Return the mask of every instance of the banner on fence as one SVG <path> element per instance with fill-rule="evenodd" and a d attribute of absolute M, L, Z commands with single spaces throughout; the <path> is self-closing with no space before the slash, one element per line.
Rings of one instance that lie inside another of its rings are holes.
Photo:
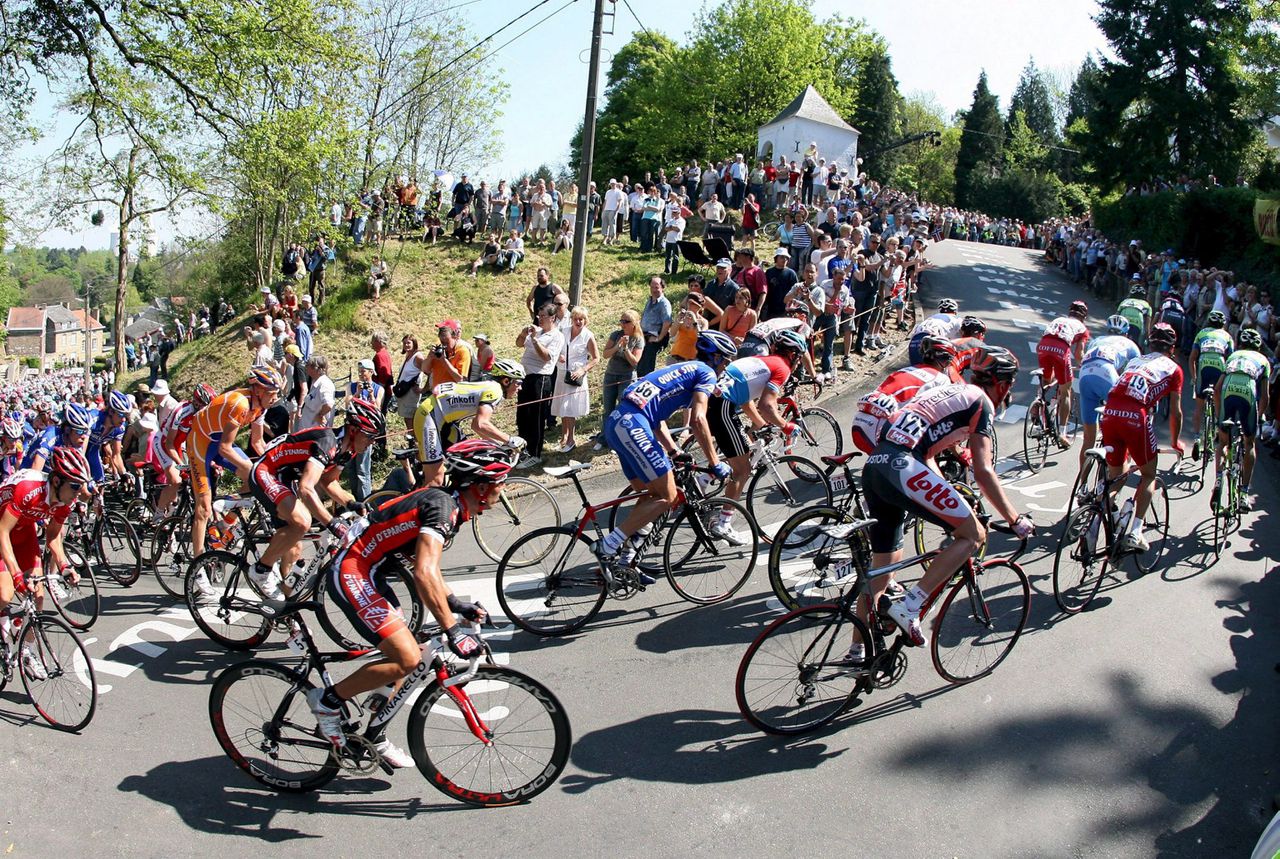
<path fill-rule="evenodd" d="M 1273 244 L 1280 244 L 1280 231 L 1277 220 L 1280 215 L 1280 198 L 1272 199 L 1265 199 L 1260 197 L 1255 200 L 1254 220 L 1257 232 L 1260 238 L 1265 242 Z"/>

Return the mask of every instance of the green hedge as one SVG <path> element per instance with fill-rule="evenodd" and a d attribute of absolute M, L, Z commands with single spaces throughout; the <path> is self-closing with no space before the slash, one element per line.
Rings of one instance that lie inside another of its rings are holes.
<path fill-rule="evenodd" d="M 1232 187 L 1186 193 L 1166 192 L 1143 197 L 1136 195 L 1097 203 L 1094 209 L 1094 222 L 1107 235 L 1117 240 L 1141 239 L 1148 250 L 1158 252 L 1172 246 L 1182 258 L 1197 258 L 1205 265 L 1233 271 L 1249 280 L 1280 283 L 1280 246 L 1266 244 L 1258 238 L 1252 219 L 1257 192 L 1253 189 Z"/>

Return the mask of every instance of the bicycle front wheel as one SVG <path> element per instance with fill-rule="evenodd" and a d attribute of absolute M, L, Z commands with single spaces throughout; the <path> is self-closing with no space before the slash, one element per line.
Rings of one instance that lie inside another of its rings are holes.
<path fill-rule="evenodd" d="M 219 744 L 235 765 L 260 784 L 279 792 L 300 793 L 314 790 L 328 783 L 337 775 L 339 768 L 328 741 L 317 736 L 316 721 L 304 697 L 313 684 L 301 674 L 272 662 L 250 660 L 227 668 L 218 675 L 210 693 L 209 714 L 213 731 Z"/>
<path fill-rule="evenodd" d="M 746 492 L 746 504 L 757 524 L 762 538 L 767 542 L 771 542 L 773 535 L 782 524 L 799 510 L 815 506 L 830 506 L 833 501 L 830 479 L 812 459 L 794 455 L 770 457 L 753 475 Z"/>
<path fill-rule="evenodd" d="M 1103 526 L 1101 509 L 1095 503 L 1079 508 L 1065 520 L 1059 540 L 1053 566 L 1053 586 L 1055 600 L 1064 613 L 1075 614 L 1085 609 L 1095 597 L 1106 574 L 1109 561 L 1109 551 L 1097 551 L 1097 544 L 1107 539 Z"/>
<path fill-rule="evenodd" d="M 831 721 L 848 708 L 863 685 L 865 670 L 860 666 L 850 665 L 845 658 L 852 643 L 858 640 L 865 642 L 867 658 L 874 657 L 873 638 L 862 621 L 833 604 L 820 604 L 803 608 L 775 620 L 753 641 L 741 660 L 735 680 L 735 694 L 741 714 L 753 726 L 767 733 L 790 735 L 811 731 Z"/>
<path fill-rule="evenodd" d="M 562 704 L 541 682 L 505 666 L 481 665 L 475 677 L 462 686 L 447 690 L 436 680 L 429 684 L 412 709 L 407 727 L 410 752 L 426 780 L 448 797 L 473 805 L 489 807 L 512 805 L 530 800 L 554 784 L 567 764 L 572 743 L 570 722 Z M 469 725 L 468 714 L 478 719 L 483 741 Z"/>
<path fill-rule="evenodd" d="M 794 420 L 800 430 L 790 452 L 818 461 L 824 456 L 838 456 L 843 452 L 844 440 L 838 421 L 832 414 L 823 408 L 810 406 L 802 409 Z"/>
<path fill-rule="evenodd" d="M 990 674 L 1007 656 L 1018 640 L 1029 616 L 1030 600 L 1030 584 L 1023 570 L 1015 563 L 1001 559 L 984 564 L 975 562 L 974 576 L 964 575 L 948 593 L 935 620 L 931 644 L 933 662 L 940 676 L 954 684 L 967 683 Z"/>
<path fill-rule="evenodd" d="M 687 501 L 681 514 L 668 532 L 663 554 L 665 574 L 672 587 L 681 598 L 697 604 L 713 604 L 729 598 L 743 586 L 753 571 L 758 552 L 759 533 L 751 514 L 739 503 L 723 497 L 696 501 Z M 723 511 L 731 514 L 729 529 L 732 536 L 715 537 L 711 533 L 712 525 Z"/>
<path fill-rule="evenodd" d="M 195 559 L 188 569 L 185 585 L 186 602 L 196 624 L 211 640 L 230 650 L 247 650 L 261 645 L 270 635 L 271 621 L 254 609 L 263 599 L 250 585 L 244 563 L 238 555 L 220 551 L 207 551 Z"/>
<path fill-rule="evenodd" d="M 77 733 L 90 723 L 96 709 L 97 687 L 93 667 L 84 645 L 69 625 L 59 617 L 43 614 L 38 616 L 30 615 L 20 638 L 18 667 L 27 695 L 40 716 L 55 729 Z"/>
<path fill-rule="evenodd" d="M 584 535 L 576 534 L 566 528 L 541 528 L 518 540 L 508 551 L 508 556 L 523 557 L 522 542 L 531 541 L 540 546 L 550 541 L 552 548 L 540 560 L 518 569 L 508 564 L 506 557 L 499 563 L 495 581 L 498 600 L 507 617 L 520 628 L 540 636 L 564 635 L 579 629 L 598 613 L 607 595 L 606 583 L 601 573 L 598 559 L 592 549 L 592 541 Z"/>
<path fill-rule="evenodd" d="M 98 559 L 113 579 L 122 586 L 129 587 L 136 583 L 141 573 L 141 551 L 139 547 L 137 533 L 123 513 L 117 510 L 104 511 L 95 526 L 93 539 Z"/>
<path fill-rule="evenodd" d="M 1158 478 L 1154 482 L 1149 506 L 1143 517 L 1142 532 L 1149 544 L 1149 549 L 1134 556 L 1136 568 L 1143 574 L 1149 573 L 1158 567 L 1166 548 L 1169 525 L 1169 501 L 1164 481 Z"/>
<path fill-rule="evenodd" d="M 477 544 L 485 555 L 495 562 L 503 560 L 509 548 L 531 531 L 542 528 L 557 528 L 562 524 L 560 508 L 551 492 L 541 484 L 528 478 L 510 476 L 505 483 L 498 503 L 486 512 L 482 521 L 480 517 L 472 517 L 472 528 Z M 515 568 L 534 564 L 552 550 L 553 542 L 548 540 L 543 542 L 523 541 L 520 555 L 510 556 L 508 563 Z"/>
<path fill-rule="evenodd" d="M 853 569 L 855 547 L 866 546 L 866 561 L 870 558 L 865 532 L 858 533 L 856 542 L 852 544 L 846 539 L 835 539 L 822 532 L 825 527 L 854 522 L 853 515 L 834 507 L 814 507 L 795 514 L 779 528 L 771 545 L 768 563 L 769 579 L 773 591 L 786 610 L 791 611 L 806 606 L 831 602 L 837 596 L 836 589 L 823 589 L 817 584 L 824 579 L 836 579 Z"/>
<path fill-rule="evenodd" d="M 91 565 L 79 553 L 79 549 L 63 544 L 70 568 L 75 570 L 78 575 L 78 581 L 73 585 L 64 574 L 51 571 L 45 589 L 57 612 L 69 625 L 78 630 L 91 628 L 101 614 L 101 603 L 98 585 Z M 46 560 L 45 569 L 50 571 L 52 564 Z"/>
<path fill-rule="evenodd" d="M 151 559 L 153 573 L 164 591 L 176 599 L 185 599 L 185 584 L 186 574 L 192 560 L 191 527 L 191 516 L 176 515 L 167 518 L 159 524 L 152 536 Z"/>

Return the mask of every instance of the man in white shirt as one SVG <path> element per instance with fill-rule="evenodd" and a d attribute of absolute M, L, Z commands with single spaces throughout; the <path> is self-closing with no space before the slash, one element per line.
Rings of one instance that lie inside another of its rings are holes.
<path fill-rule="evenodd" d="M 699 211 L 705 222 L 708 227 L 722 223 L 726 213 L 724 205 L 720 202 L 717 194 L 713 192 L 707 201 L 702 204 Z"/>
<path fill-rule="evenodd" d="M 601 228 L 603 245 L 612 245 L 616 243 L 617 237 L 617 222 L 619 213 L 627 203 L 627 198 L 620 188 L 616 180 L 611 179 L 603 199 L 603 208 Z"/>
<path fill-rule="evenodd" d="M 162 426 L 169 416 L 180 404 L 178 400 L 171 395 L 168 383 L 165 379 L 158 379 L 155 384 L 150 387 L 156 409 L 157 421 Z"/>
<path fill-rule="evenodd" d="M 644 195 L 642 185 L 635 183 L 628 197 L 629 217 L 629 236 L 632 242 L 639 242 L 639 227 L 644 205 Z"/>
<path fill-rule="evenodd" d="M 686 222 L 680 213 L 678 202 L 673 213 L 669 209 L 664 225 L 664 242 L 665 258 L 664 273 L 673 276 L 678 274 L 680 256 L 679 243 L 683 238 Z M 672 198 L 676 197 L 673 191 Z"/>
<path fill-rule="evenodd" d="M 334 383 L 327 375 L 328 362 L 324 356 L 317 353 L 306 360 L 305 370 L 310 382 L 310 388 L 299 412 L 299 416 L 294 428 L 299 429 L 317 426 L 331 427 L 333 422 L 333 413 L 336 401 L 336 392 Z"/>

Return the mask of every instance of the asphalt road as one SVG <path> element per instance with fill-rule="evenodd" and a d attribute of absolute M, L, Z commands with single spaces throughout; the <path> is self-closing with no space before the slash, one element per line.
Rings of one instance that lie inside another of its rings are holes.
<path fill-rule="evenodd" d="M 1031 477 L 1010 460 L 1000 465 L 1014 500 L 1046 526 L 1024 561 L 1034 588 L 1031 622 L 1014 652 L 992 677 L 953 688 L 938 678 L 925 653 L 913 653 L 906 677 L 813 736 L 785 741 L 758 734 L 739 717 L 733 697 L 734 672 L 747 643 L 777 612 L 762 563 L 736 599 L 704 609 L 681 602 L 663 582 L 628 603 L 611 603 L 583 632 L 562 640 L 538 640 L 507 627 L 490 638 L 500 655 L 554 688 L 571 715 L 575 739 L 571 762 L 558 784 L 525 807 L 471 811 L 440 796 L 414 770 L 340 779 L 320 794 L 288 798 L 261 789 L 231 765 L 214 740 L 206 713 L 210 678 L 237 657 L 212 646 L 148 577 L 130 590 L 104 585 L 104 616 L 88 635 L 102 690 L 96 720 L 78 737 L 45 728 L 19 691 L 0 692 L 3 780 L 9 799 L 0 845 L 6 855 L 365 855 L 377 851 L 483 856 L 680 855 L 1167 856 L 1247 856 L 1279 790 L 1276 671 L 1280 623 L 1275 463 L 1265 457 L 1254 483 L 1260 506 L 1216 563 L 1206 541 L 1207 502 L 1193 478 L 1171 476 L 1172 538 L 1163 568 L 1139 578 L 1123 570 L 1079 617 L 1063 617 L 1054 605 L 1050 577 L 1056 529 L 1075 470 L 1074 449 Z M 949 241 L 935 249 L 930 293 L 955 297 L 991 325 L 991 337 L 1031 364 L 1037 331 L 1079 292 L 1030 252 Z M 492 567 L 464 536 L 450 552 L 454 588 L 492 605 Z M 1016 406 L 1000 426 L 1000 450 L 1009 456 L 1022 445 Z M 845 394 L 827 405 L 847 422 L 853 395 Z M 618 481 L 602 480 L 593 486 L 594 498 L 617 491 Z M 1023 378 L 1016 399 L 1027 402 L 1031 383 Z M 391 736 L 403 742 L 403 716 Z M 263 652 L 280 655 L 278 640 Z"/>

